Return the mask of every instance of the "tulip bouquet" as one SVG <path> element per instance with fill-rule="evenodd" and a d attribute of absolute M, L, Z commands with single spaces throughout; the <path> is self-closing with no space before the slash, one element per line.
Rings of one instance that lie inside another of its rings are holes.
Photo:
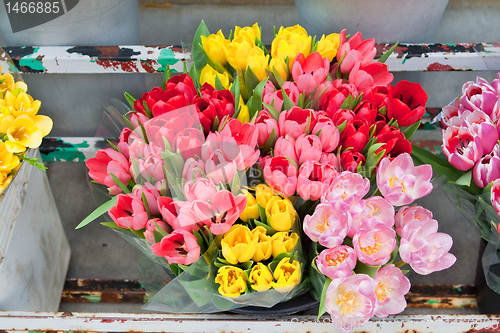
<path fill-rule="evenodd" d="M 37 149 L 40 145 L 43 137 L 47 135 L 52 129 L 52 121 L 49 117 L 37 114 L 42 103 L 38 100 L 34 100 L 31 95 L 27 94 L 28 85 L 19 79 L 16 81 L 14 77 L 9 73 L 0 74 L 0 138 L 3 138 L 0 142 L 0 194 L 4 191 L 10 183 L 21 165 L 23 161 L 33 165 L 43 170 L 47 169 L 37 158 L 27 157 L 26 151 L 29 148 Z"/>
<path fill-rule="evenodd" d="M 479 76 L 475 82 L 471 81 L 464 84 L 462 88 L 462 95 L 457 98 L 449 105 L 444 108 L 438 118 L 443 128 L 442 132 L 443 138 L 442 150 L 446 159 L 431 155 L 423 150 L 414 151 L 416 158 L 423 162 L 431 164 L 436 172 L 442 176 L 445 181 L 444 187 L 450 198 L 465 216 L 478 230 L 482 238 L 487 241 L 488 245 L 483 257 L 483 267 L 485 271 L 486 280 L 490 288 L 500 293 L 500 275 L 493 272 L 493 265 L 500 263 L 500 236 L 498 231 L 500 215 L 500 157 L 499 148 L 500 128 L 497 123 L 500 118 L 500 73 L 491 83 Z"/>

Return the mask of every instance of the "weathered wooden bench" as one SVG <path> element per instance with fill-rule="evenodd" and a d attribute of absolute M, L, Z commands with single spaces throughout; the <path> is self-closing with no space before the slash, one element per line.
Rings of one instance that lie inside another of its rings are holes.
<path fill-rule="evenodd" d="M 334 326 L 326 315 L 319 320 L 313 315 L 273 316 L 249 316 L 230 314 L 195 315 L 185 314 L 128 314 L 106 313 L 44 313 L 0 311 L 0 332 L 43 332 L 66 331 L 77 332 L 193 332 L 197 331 L 238 332 L 318 332 L 331 331 Z M 13 61 L 8 68 L 23 74 L 88 74 L 111 73 L 162 73 L 168 64 L 172 70 L 181 72 L 185 64 L 189 65 L 189 54 L 183 53 L 181 48 L 169 46 L 45 47 L 10 47 L 4 48 Z M 408 308 L 432 308 L 435 315 L 402 315 L 372 320 L 361 330 L 369 332 L 389 332 L 393 331 L 416 332 L 500 332 L 500 315 L 438 315 L 442 311 L 453 309 L 476 309 L 475 288 L 471 285 L 421 285 L 415 284 L 407 296 Z M 475 71 L 500 70 L 500 44 L 431 44 L 427 45 L 401 44 L 387 61 L 392 72 Z M 147 296 L 139 281 L 124 280 L 67 279 L 62 296 L 61 302 L 114 303 L 142 303 L 147 300 Z M 45 161 L 69 162 L 82 162 L 94 156 L 96 150 L 107 146 L 106 138 L 84 137 L 52 137 L 44 139 L 40 150 Z M 434 151 L 440 145 L 439 134 L 424 139 L 413 142 Z M 441 110 L 429 107 L 422 130 L 434 128 L 428 122 Z M 378 57 L 392 45 L 377 45 Z M 0 54 L 0 65 L 4 65 Z"/>

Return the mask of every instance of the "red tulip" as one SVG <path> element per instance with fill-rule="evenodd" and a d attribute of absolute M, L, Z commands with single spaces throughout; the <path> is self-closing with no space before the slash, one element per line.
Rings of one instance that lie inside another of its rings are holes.
<path fill-rule="evenodd" d="M 361 64 L 361 62 L 357 62 L 353 67 L 349 75 L 349 83 L 355 85 L 358 91 L 363 93 L 367 92 L 374 87 L 382 85 L 382 86 L 387 85 L 391 83 L 393 79 L 393 74 L 389 73 L 387 64 L 378 62 L 370 63 L 366 65 Z"/>
<path fill-rule="evenodd" d="M 421 119 L 425 113 L 425 107 L 427 100 L 427 94 L 422 88 L 420 84 L 407 81 L 400 81 L 392 90 L 392 109 L 388 109 L 387 118 L 390 119 L 394 119 L 398 121 L 398 125 L 403 127 L 412 125 Z"/>
<path fill-rule="evenodd" d="M 354 119 L 348 122 L 341 136 L 340 144 L 343 150 L 347 148 L 352 147 L 353 152 L 362 152 L 369 138 L 369 129 L 370 125 L 368 123 L 365 119 Z"/>

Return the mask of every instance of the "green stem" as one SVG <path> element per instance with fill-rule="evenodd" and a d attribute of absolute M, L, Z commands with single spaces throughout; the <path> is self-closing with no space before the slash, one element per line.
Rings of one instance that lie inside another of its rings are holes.
<path fill-rule="evenodd" d="M 407 263 L 403 261 L 398 261 L 400 262 L 395 263 L 395 267 L 398 267 L 399 268 L 407 264 Z"/>

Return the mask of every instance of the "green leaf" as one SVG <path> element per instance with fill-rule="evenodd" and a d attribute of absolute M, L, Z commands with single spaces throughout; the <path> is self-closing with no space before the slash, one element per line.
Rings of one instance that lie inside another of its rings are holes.
<path fill-rule="evenodd" d="M 411 155 L 413 159 L 421 162 L 421 164 L 429 164 L 432 166 L 433 172 L 440 176 L 446 177 L 448 181 L 453 182 L 457 180 L 466 172 L 458 170 L 449 163 L 448 160 L 433 154 L 430 152 L 418 146 L 412 145 L 412 151 Z"/>
<path fill-rule="evenodd" d="M 235 99 L 235 109 L 239 110 L 239 106 L 240 94 L 240 85 L 239 78 L 237 75 L 232 85 L 230 90 L 233 95 Z M 232 116 L 235 118 L 237 118 L 239 113 L 238 111 Z"/>
<path fill-rule="evenodd" d="M 358 261 L 354 270 L 357 274 L 366 274 L 373 278 L 378 270 L 379 270 L 381 266 L 380 265 L 376 266 L 368 265 Z"/>
<path fill-rule="evenodd" d="M 378 61 L 382 63 L 386 63 L 385 62 L 388 58 L 394 51 L 398 45 L 399 42 L 397 42 L 385 53 L 384 54 Z"/>
<path fill-rule="evenodd" d="M 279 86 L 280 89 L 283 85 L 285 81 L 277 71 L 274 66 L 272 69 L 272 73 L 274 78 Z"/>
<path fill-rule="evenodd" d="M 277 121 L 279 120 L 280 111 L 278 111 L 275 107 L 265 103 L 262 103 L 268 110 L 271 116 Z"/>
<path fill-rule="evenodd" d="M 162 242 L 161 241 L 163 237 L 161 233 L 156 230 L 153 229 L 153 234 L 155 242 L 156 243 Z"/>
<path fill-rule="evenodd" d="M 464 174 L 458 179 L 454 182 L 453 183 L 457 185 L 467 186 L 468 188 L 471 184 L 472 176 L 472 170 L 470 170 Z"/>
<path fill-rule="evenodd" d="M 144 111 L 146 115 L 149 119 L 153 118 L 153 116 L 152 112 L 148 106 L 146 101 L 143 101 L 143 106 L 145 110 Z"/>
<path fill-rule="evenodd" d="M 313 129 L 310 128 L 312 121 L 312 110 L 310 111 L 309 120 L 305 130 L 305 134 L 308 135 L 309 135 L 311 130 Z M 298 170 L 298 165 L 297 168 Z"/>
<path fill-rule="evenodd" d="M 283 88 L 280 89 L 282 90 L 283 104 L 284 110 L 288 110 L 295 106 Z"/>
<path fill-rule="evenodd" d="M 131 193 L 130 189 L 119 180 L 116 176 L 111 173 L 110 174 L 110 175 L 117 186 L 125 193 Z"/>
<path fill-rule="evenodd" d="M 269 55 L 267 48 L 265 46 L 262 42 L 257 36 L 255 39 L 255 45 L 263 50 L 265 56 Z"/>
<path fill-rule="evenodd" d="M 243 270 L 247 270 L 251 268 L 254 263 L 254 261 L 250 260 L 251 261 L 244 262 L 240 264 L 240 266 Z"/>
<path fill-rule="evenodd" d="M 263 148 L 262 149 L 263 152 L 267 154 L 272 147 L 274 147 L 275 144 L 278 138 L 278 137 L 275 132 L 275 129 L 273 129 L 270 135 Z"/>
<path fill-rule="evenodd" d="M 222 84 L 218 75 L 216 75 L 215 78 L 215 89 L 219 91 L 222 90 L 226 89 Z"/>
<path fill-rule="evenodd" d="M 79 229 L 94 221 L 94 220 L 107 213 L 109 209 L 110 209 L 115 206 L 117 198 L 117 196 L 115 196 L 97 208 L 80 223 L 75 229 Z"/>
<path fill-rule="evenodd" d="M 125 115 L 122 115 L 123 118 L 126 124 L 126 126 L 132 130 L 136 129 L 135 128 L 135 127 Z"/>
<path fill-rule="evenodd" d="M 321 298 L 318 313 L 318 320 L 326 311 L 325 307 L 326 301 L 326 296 L 328 288 L 332 280 L 328 277 L 326 277 L 325 281 L 321 295 Z"/>
<path fill-rule="evenodd" d="M 157 233 L 158 231 L 163 237 L 168 235 L 168 233 L 156 223 L 157 222 L 153 220 L 154 223 L 157 229 Z"/>
<path fill-rule="evenodd" d="M 231 190 L 231 192 L 235 195 L 239 194 L 241 190 L 241 186 L 240 173 L 241 172 L 237 171 L 234 176 L 230 186 Z"/>
<path fill-rule="evenodd" d="M 412 137 L 419 127 L 421 123 L 421 120 L 419 120 L 419 121 L 412 125 L 408 127 L 407 127 L 402 131 L 405 136 L 405 138 L 409 141 Z"/>
<path fill-rule="evenodd" d="M 265 208 L 261 206 L 261 205 L 257 203 L 258 210 L 261 222 L 262 223 L 267 225 L 267 217 L 266 213 Z M 259 221 L 255 221 L 256 223 Z"/>
<path fill-rule="evenodd" d="M 166 89 L 166 85 L 167 81 L 171 79 L 172 75 L 171 74 L 170 66 L 168 65 L 167 64 L 163 77 L 162 85 L 163 89 Z"/>
<path fill-rule="evenodd" d="M 259 83 L 259 79 L 258 78 L 249 65 L 245 71 L 244 76 L 244 78 L 246 87 L 249 92 L 253 91 Z"/>
<path fill-rule="evenodd" d="M 265 224 L 257 220 L 254 221 L 254 222 L 256 226 L 260 226 L 265 228 L 266 230 L 266 234 L 270 236 L 274 235 L 277 231 L 272 228 L 272 227 L 267 224 Z"/>
<path fill-rule="evenodd" d="M 347 121 L 346 119 L 343 123 L 337 126 L 336 126 L 339 131 L 339 135 L 342 134 L 345 129 L 347 122 Z"/>
<path fill-rule="evenodd" d="M 249 107 L 249 113 L 251 118 L 257 113 L 262 110 L 262 104 L 263 90 L 268 80 L 266 77 L 266 79 L 258 84 L 255 88 L 253 92 L 251 105 Z"/>
<path fill-rule="evenodd" d="M 125 92 L 124 95 L 125 98 L 127 102 L 128 102 L 132 109 L 134 108 L 134 102 L 137 100 L 127 92 Z"/>
<path fill-rule="evenodd" d="M 117 229 L 124 231 L 129 231 L 128 229 L 120 227 L 114 222 L 101 222 L 100 224 L 107 227 Z"/>
<path fill-rule="evenodd" d="M 348 96 L 340 106 L 339 108 L 342 109 L 348 109 L 353 110 L 354 100 L 351 94 L 348 95 Z"/>
<path fill-rule="evenodd" d="M 117 146 L 112 142 L 108 139 L 106 139 L 106 141 L 114 150 L 119 152 L 119 150 Z"/>
<path fill-rule="evenodd" d="M 141 198 L 148 216 L 148 219 L 151 219 L 152 216 L 151 215 L 149 205 L 148 203 L 144 192 L 142 192 Z"/>
<path fill-rule="evenodd" d="M 149 144 L 149 141 L 147 137 L 146 131 L 142 123 L 138 118 L 137 120 L 140 127 L 144 137 L 144 142 L 145 140 L 146 144 Z"/>
<path fill-rule="evenodd" d="M 142 239 L 146 239 L 145 238 L 144 234 L 143 234 L 145 230 L 144 228 L 140 230 L 135 230 L 131 228 L 129 228 L 129 231 L 136 235 L 137 236 Z"/>
<path fill-rule="evenodd" d="M 191 77 L 197 91 L 200 87 L 200 73 L 197 68 L 193 63 L 189 71 L 189 76 Z"/>
<path fill-rule="evenodd" d="M 205 36 L 209 37 L 210 33 L 204 21 L 202 20 L 194 36 L 192 46 L 191 55 L 193 63 L 197 69 L 201 70 L 207 65 L 208 61 L 208 57 L 205 51 L 202 46 L 201 36 Z"/>

